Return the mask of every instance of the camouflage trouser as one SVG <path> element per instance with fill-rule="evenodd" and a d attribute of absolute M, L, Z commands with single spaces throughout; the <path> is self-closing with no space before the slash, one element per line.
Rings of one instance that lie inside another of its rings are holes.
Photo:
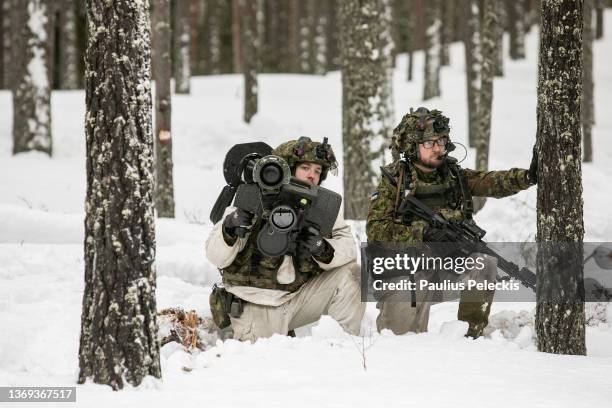
<path fill-rule="evenodd" d="M 488 323 L 488 319 L 494 295 L 494 290 L 471 290 L 440 292 L 442 291 L 419 290 L 417 285 L 417 290 L 412 293 L 408 291 L 395 291 L 383 294 L 376 306 L 380 311 L 377 321 L 377 330 L 390 329 L 396 334 L 403 334 L 409 332 L 421 333 L 427 331 L 430 307 L 435 304 L 460 298 L 458 319 L 469 323 L 468 336 L 479 337 Z M 461 274 L 451 272 L 437 271 L 435 277 L 430 276 L 431 272 L 416 272 L 415 277 L 416 282 L 422 279 L 431 281 L 465 282 L 469 280 L 495 282 L 497 271 L 497 259 L 483 254 L 471 254 L 472 257 L 482 256 L 485 260 L 483 269 L 473 269 Z"/>
<path fill-rule="evenodd" d="M 309 280 L 292 299 L 277 307 L 266 306 L 250 303 L 245 304 L 242 315 L 238 318 L 230 317 L 234 333 L 234 339 L 254 341 L 262 337 L 269 337 L 276 333 L 286 335 L 291 330 L 315 322 L 323 315 L 328 315 L 335 319 L 349 334 L 358 335 L 365 310 L 365 303 L 361 303 L 360 292 L 360 287 L 356 277 L 360 272 L 355 262 L 342 267 L 324 272 L 318 276 Z"/>

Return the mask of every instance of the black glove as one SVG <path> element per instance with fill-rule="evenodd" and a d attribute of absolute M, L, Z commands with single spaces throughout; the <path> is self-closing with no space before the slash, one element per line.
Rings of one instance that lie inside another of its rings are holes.
<path fill-rule="evenodd" d="M 325 250 L 327 245 L 325 241 L 321 235 L 319 230 L 314 227 L 310 226 L 305 228 L 304 228 L 298 236 L 299 245 L 305 249 L 309 252 L 314 256 L 319 256 L 323 254 Z"/>
<path fill-rule="evenodd" d="M 527 173 L 527 181 L 530 185 L 534 185 L 537 184 L 537 177 L 538 155 L 536 147 L 534 144 L 531 163 Z"/>
<path fill-rule="evenodd" d="M 227 215 L 223 223 L 223 227 L 225 232 L 232 237 L 235 237 L 241 233 L 237 233 L 237 228 L 240 228 L 244 230 L 247 230 L 251 228 L 253 222 L 254 214 L 250 213 L 238 208 L 238 209 Z"/>

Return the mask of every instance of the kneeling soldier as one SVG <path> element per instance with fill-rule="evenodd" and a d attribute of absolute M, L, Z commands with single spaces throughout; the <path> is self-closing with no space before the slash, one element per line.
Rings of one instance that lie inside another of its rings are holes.
<path fill-rule="evenodd" d="M 262 220 L 240 209 L 228 207 L 222 220 L 215 225 L 206 243 L 207 258 L 220 269 L 225 290 L 232 297 L 230 318 L 235 340 L 253 340 L 278 334 L 286 335 L 294 329 L 317 321 L 323 315 L 331 315 L 349 334 L 358 335 L 366 305 L 360 301 L 360 289 L 357 279 L 356 248 L 350 228 L 341 217 L 337 218 L 330 238 L 323 238 L 318 231 L 310 227 L 302 231 L 297 237 L 295 254 L 276 257 L 265 256 L 258 248 L 256 238 L 262 227 Z M 282 144 L 272 151 L 272 155 L 280 156 L 287 161 L 295 178 L 313 185 L 319 185 L 337 165 L 333 152 L 330 148 L 303 137 Z M 242 238 L 235 233 L 237 228 L 248 229 L 248 233 Z"/>
<path fill-rule="evenodd" d="M 507 171 L 477 171 L 461 168 L 454 158 L 447 157 L 448 151 L 454 149 L 449 136 L 449 119 L 439 111 L 420 108 L 406 115 L 394 130 L 392 148 L 395 154 L 404 156 L 382 169 L 383 177 L 371 201 L 366 228 L 368 242 L 404 242 L 408 243 L 431 242 L 445 243 L 450 241 L 444 230 L 429 226 L 423 220 L 397 213 L 398 207 L 404 194 L 411 194 L 433 210 L 450 221 L 471 220 L 473 211 L 472 196 L 500 198 L 514 194 L 537 183 L 537 156 L 534 156 L 529 170 L 514 168 Z M 426 289 L 409 292 L 384 293 L 377 304 L 380 311 L 377 321 L 378 331 L 387 328 L 398 334 L 427 331 L 430 305 L 447 299 Z M 488 318 L 494 294 L 494 290 L 465 290 L 461 292 L 458 319 L 469 323 L 468 336 L 479 337 L 488 323 Z M 446 271 L 435 271 L 436 277 L 429 272 L 420 271 L 415 274 L 415 280 L 440 280 L 455 283 L 469 280 L 495 282 L 497 271 L 496 258 L 474 253 L 471 257 L 483 257 L 484 268 L 471 270 L 463 274 Z"/>

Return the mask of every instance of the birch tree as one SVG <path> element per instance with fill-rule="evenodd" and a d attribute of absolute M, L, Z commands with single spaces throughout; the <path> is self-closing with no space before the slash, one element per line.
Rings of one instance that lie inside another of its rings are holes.
<path fill-rule="evenodd" d="M 13 3 L 15 9 L 14 22 L 19 34 L 14 37 L 15 56 L 17 69 L 13 78 L 15 82 L 13 89 L 13 154 L 34 150 L 52 154 L 51 112 L 50 102 L 51 90 L 49 80 L 49 68 L 50 64 L 47 47 L 47 33 L 49 21 L 49 5 L 48 0 L 26 0 Z"/>
<path fill-rule="evenodd" d="M 242 59 L 244 74 L 244 122 L 249 123 L 258 110 L 258 85 L 257 76 L 259 69 L 259 56 L 262 34 L 263 0 L 240 0 L 241 13 L 242 19 L 241 25 L 242 31 L 242 46 L 241 48 L 243 52 Z"/>
<path fill-rule="evenodd" d="M 138 386 L 146 375 L 161 378 L 158 332 L 156 316 L 155 225 L 153 206 L 153 142 L 151 124 L 150 50 L 149 13 L 147 1 L 116 0 L 111 3 L 105 0 L 89 0 L 87 4 L 88 40 L 86 55 L 86 175 L 87 183 L 85 213 L 85 282 L 79 351 L 79 384 L 91 379 L 94 383 L 110 385 L 115 390 L 124 388 L 125 382 Z"/>
<path fill-rule="evenodd" d="M 571 0 L 542 0 L 542 22 L 541 26 L 538 77 L 537 126 L 538 176 L 537 211 L 537 240 L 539 244 L 537 259 L 537 287 L 536 326 L 538 350 L 551 353 L 585 355 L 585 331 L 583 265 L 582 243 L 584 234 L 581 167 L 580 118 L 580 101 L 582 77 L 582 3 Z"/>

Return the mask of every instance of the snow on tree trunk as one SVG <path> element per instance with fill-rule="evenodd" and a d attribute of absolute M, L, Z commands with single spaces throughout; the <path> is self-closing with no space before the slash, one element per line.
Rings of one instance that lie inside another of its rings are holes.
<path fill-rule="evenodd" d="M 440 12 L 440 0 L 430 0 L 426 6 L 425 11 L 425 53 L 424 76 L 424 88 L 423 99 L 426 100 L 435 97 L 440 96 L 440 74 L 441 36 L 442 26 Z"/>
<path fill-rule="evenodd" d="M 523 0 L 507 0 L 507 4 L 509 25 L 510 42 L 509 53 L 511 59 L 516 60 L 525 58 L 525 6 Z"/>
<path fill-rule="evenodd" d="M 603 38 L 604 28 L 604 10 L 605 6 L 604 4 L 604 0 L 595 0 L 596 19 L 595 30 L 595 39 L 599 39 Z"/>
<path fill-rule="evenodd" d="M 375 170 L 381 159 L 381 152 L 390 136 L 393 118 L 391 103 L 391 54 L 392 44 L 390 28 L 390 3 L 386 0 L 346 0 L 338 3 L 341 34 L 343 143 L 344 214 L 347 219 L 365 219 L 369 203 L 369 196 L 374 189 Z"/>
<path fill-rule="evenodd" d="M 91 379 L 95 383 L 110 385 L 115 390 L 123 388 L 125 381 L 135 386 L 141 383 L 146 375 L 161 378 L 158 331 L 156 316 L 155 227 L 153 204 L 154 179 L 153 174 L 153 144 L 151 126 L 150 47 L 148 1 L 115 0 L 111 3 L 105 0 L 89 0 L 87 4 L 88 42 L 86 57 L 86 116 L 85 120 L 87 185 L 85 212 L 85 281 L 79 353 L 79 384 Z"/>
<path fill-rule="evenodd" d="M 153 77 L 155 84 L 155 153 L 156 165 L 155 206 L 159 217 L 175 218 L 175 204 L 174 200 L 171 119 L 171 72 L 172 68 L 171 59 L 171 43 L 172 37 L 170 20 L 171 16 L 171 0 L 154 0 L 152 23 L 153 44 L 152 57 Z"/>
<path fill-rule="evenodd" d="M 478 130 L 478 111 L 481 79 L 480 78 L 481 63 L 480 40 L 480 9 L 478 0 L 464 0 L 462 4 L 466 14 L 465 17 L 466 25 L 464 41 L 465 45 L 466 65 L 466 71 L 468 107 L 468 115 L 469 147 L 475 147 Z"/>
<path fill-rule="evenodd" d="M 536 325 L 538 349 L 544 353 L 585 355 L 585 316 L 583 298 L 584 293 L 582 244 L 584 233 L 581 171 L 580 114 L 580 102 L 582 75 L 582 3 L 571 0 L 542 0 L 542 23 L 541 27 L 538 76 L 537 133 L 537 148 L 539 153 L 537 205 L 537 239 L 539 246 L 537 261 L 537 292 Z"/>
<path fill-rule="evenodd" d="M 312 25 L 312 17 L 311 10 L 309 6 L 310 0 L 301 0 L 299 6 L 299 17 L 298 21 L 299 41 L 298 39 L 299 46 L 298 50 L 299 56 L 299 72 L 306 73 L 313 73 L 313 68 L 311 64 L 312 60 L 312 52 L 313 36 L 311 31 Z"/>
<path fill-rule="evenodd" d="M 492 111 L 494 66 L 496 58 L 496 51 L 495 30 L 498 24 L 495 4 L 493 0 L 482 0 L 482 9 L 481 44 L 482 57 L 481 78 L 481 85 L 478 110 L 478 132 L 476 140 L 476 169 L 486 171 L 488 166 L 491 124 Z M 474 208 L 476 212 L 484 206 L 485 199 L 477 196 L 474 200 Z"/>
<path fill-rule="evenodd" d="M 52 151 L 51 118 L 50 100 L 51 92 L 48 74 L 50 63 L 46 46 L 49 4 L 47 0 L 26 0 L 15 3 L 19 17 L 18 22 L 22 22 L 20 32 L 16 37 L 19 41 L 18 45 L 14 44 L 19 55 L 18 69 L 14 78 L 16 82 L 13 92 L 13 154 L 34 150 L 41 151 L 51 155 Z"/>
<path fill-rule="evenodd" d="M 583 5 L 584 10 L 583 23 L 583 41 L 582 45 L 583 59 L 583 73 L 581 113 L 582 127 L 583 134 L 584 162 L 592 162 L 592 127 L 595 123 L 594 112 L 594 92 L 593 69 L 593 26 L 592 22 L 593 2 L 598 0 L 584 0 Z"/>
<path fill-rule="evenodd" d="M 76 29 L 76 22 L 75 9 L 73 0 L 62 0 L 62 6 L 60 11 L 58 24 L 60 37 L 59 40 L 59 89 L 79 89 L 79 84 L 78 59 L 77 52 Z"/>
<path fill-rule="evenodd" d="M 257 74 L 259 70 L 259 54 L 261 38 L 261 33 L 263 14 L 263 0 L 240 0 L 241 13 L 242 17 L 242 49 L 243 53 L 242 57 L 244 73 L 244 122 L 249 123 L 258 110 L 258 87 Z"/>
<path fill-rule="evenodd" d="M 175 93 L 180 94 L 190 94 L 190 88 L 191 67 L 190 44 L 190 28 L 189 23 L 190 3 L 184 0 L 177 0 L 174 15 L 175 20 L 174 44 L 174 52 L 175 70 L 174 74 L 175 82 Z"/>

